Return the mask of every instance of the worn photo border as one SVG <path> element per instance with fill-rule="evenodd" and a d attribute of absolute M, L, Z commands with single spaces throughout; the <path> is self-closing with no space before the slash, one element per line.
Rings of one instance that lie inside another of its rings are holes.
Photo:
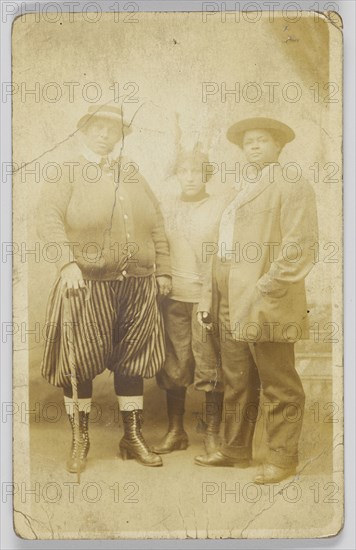
<path fill-rule="evenodd" d="M 337 2 L 298 0 L 305 10 L 337 10 L 343 19 L 344 29 L 344 115 L 343 140 L 344 250 L 344 399 L 345 461 L 345 526 L 338 536 L 326 539 L 235 540 L 147 540 L 113 541 L 107 540 L 83 541 L 26 541 L 17 537 L 13 529 L 13 506 L 11 501 L 1 502 L 1 516 L 0 521 L 1 543 L 0 548 L 6 549 L 29 548 L 108 548 L 294 548 L 338 548 L 347 550 L 355 547 L 355 431 L 355 330 L 355 233 L 355 177 L 356 167 L 354 151 L 355 147 L 355 27 L 356 5 L 354 0 L 341 0 Z M 1 44 L 2 48 L 1 81 L 11 81 L 11 30 L 14 19 L 22 13 L 36 12 L 42 4 L 56 4 L 56 2 L 25 2 L 4 0 L 1 4 Z M 151 11 L 201 11 L 203 2 L 199 0 L 144 0 L 135 0 L 140 12 Z M 12 480 L 12 421 L 1 418 L 1 482 Z M 12 402 L 12 341 L 1 344 L 1 402 Z M 1 241 L 12 241 L 12 182 L 8 180 L 1 184 Z M 12 266 L 10 262 L 1 264 L 1 323 L 12 321 Z M 1 101 L 1 162 L 12 161 L 11 103 Z M 254 4 L 267 11 L 269 3 L 275 5 L 275 9 L 295 9 L 296 2 L 280 1 L 265 1 L 249 2 L 244 0 L 237 2 L 225 1 L 226 9 L 251 9 Z M 113 11 L 119 2 L 99 1 L 102 11 Z M 81 11 L 81 7 L 90 3 L 84 0 L 64 3 L 73 5 L 73 11 Z"/>

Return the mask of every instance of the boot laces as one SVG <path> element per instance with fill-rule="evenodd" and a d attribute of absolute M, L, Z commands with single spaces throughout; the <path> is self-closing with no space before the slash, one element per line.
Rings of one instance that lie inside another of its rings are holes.
<path fill-rule="evenodd" d="M 87 454 L 89 446 L 88 421 L 88 415 L 84 414 L 79 416 L 79 440 L 77 440 L 75 432 L 75 423 L 74 416 L 70 415 L 70 421 L 72 428 L 72 439 L 71 458 L 74 459 L 77 457 L 82 460 L 84 460 Z"/>
<path fill-rule="evenodd" d="M 137 445 L 141 447 L 141 449 L 147 453 L 149 453 L 149 450 L 142 434 L 141 429 L 143 422 L 143 416 L 140 410 L 131 411 L 132 424 L 131 425 L 129 417 L 126 421 L 128 428 L 129 428 L 127 432 L 128 439 Z"/>

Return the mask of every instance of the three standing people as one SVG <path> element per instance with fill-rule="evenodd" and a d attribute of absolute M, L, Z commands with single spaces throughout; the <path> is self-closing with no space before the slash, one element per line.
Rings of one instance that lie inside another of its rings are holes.
<path fill-rule="evenodd" d="M 314 264 L 314 249 L 318 239 L 315 197 L 312 187 L 303 179 L 293 183 L 285 179 L 278 158 L 283 147 L 295 138 L 292 129 L 275 119 L 257 118 L 241 121 L 230 128 L 226 137 L 242 149 L 250 166 L 255 169 L 255 179 L 246 183 L 229 205 L 208 195 L 202 177 L 202 166 L 209 159 L 197 150 L 181 154 L 177 162 L 177 173 L 183 191 L 180 196 L 163 205 L 165 224 L 157 201 L 140 174 L 123 174 L 123 161 L 110 163 L 108 156 L 124 135 L 124 124 L 118 107 L 91 108 L 78 124 L 82 139 L 82 153 L 74 162 L 64 163 L 61 180 L 44 186 L 39 208 L 39 233 L 46 242 L 56 243 L 61 249 L 60 271 L 49 298 L 47 317 L 48 329 L 41 372 L 49 382 L 63 388 L 66 407 L 73 432 L 72 448 L 67 467 L 70 472 L 83 471 L 89 447 L 88 423 L 93 379 L 107 367 L 114 372 L 114 385 L 126 432 L 119 445 L 123 459 L 133 457 L 147 466 L 161 466 L 160 455 L 188 447 L 188 438 L 183 425 L 186 389 L 193 381 L 196 388 L 205 392 L 207 416 L 206 454 L 196 457 L 195 462 L 203 466 L 249 466 L 261 391 L 271 404 L 267 414 L 268 453 L 256 483 L 276 483 L 295 473 L 305 400 L 302 384 L 295 368 L 294 342 L 308 337 L 307 307 L 304 281 Z M 161 443 L 150 451 L 142 435 L 143 379 L 155 376 L 167 393 L 168 431 Z M 156 299 L 156 281 L 160 294 L 167 296 L 164 307 L 167 354 L 165 362 L 163 326 Z M 78 393 L 80 440 L 75 436 L 73 387 Z M 219 448 L 218 438 L 224 390 L 225 429 L 223 445 Z M 214 243 L 217 251 L 209 262 L 204 255 L 204 243 Z M 219 328 L 219 344 L 213 335 L 202 335 L 212 329 L 211 315 Z M 100 173 L 95 181 L 89 178 L 88 166 Z M 173 273 L 172 289 L 169 250 L 166 231 L 171 248 Z"/>
<path fill-rule="evenodd" d="M 60 248 L 59 273 L 49 297 L 46 322 L 47 334 L 42 365 L 42 375 L 52 384 L 63 388 L 65 405 L 72 428 L 72 446 L 66 469 L 73 473 L 84 470 L 89 447 L 88 425 L 94 378 L 108 367 L 114 374 L 114 385 L 124 425 L 124 435 L 120 442 L 121 458 L 134 458 L 146 466 L 162 466 L 161 458 L 150 451 L 142 434 L 143 380 L 156 375 L 164 361 L 164 340 L 162 320 L 156 299 L 157 290 L 164 295 L 170 293 L 171 281 L 169 250 L 159 205 L 148 185 L 138 171 L 132 174 L 132 165 L 127 169 L 122 159 L 111 161 L 110 156 L 116 144 L 126 136 L 120 109 L 116 106 L 91 107 L 86 115 L 80 119 L 77 126 L 81 136 L 81 154 L 61 166 L 61 178 L 56 182 L 45 182 L 39 205 L 38 231 L 44 241 L 54 243 Z M 76 437 L 73 392 L 74 388 L 78 396 L 80 438 Z"/>
<path fill-rule="evenodd" d="M 305 397 L 300 378 L 295 368 L 294 345 L 299 339 L 308 338 L 308 315 L 304 280 L 312 268 L 315 260 L 314 252 L 318 237 L 315 195 L 309 183 L 302 179 L 294 183 L 285 179 L 278 159 L 283 146 L 294 139 L 294 133 L 288 126 L 274 119 L 254 118 L 235 123 L 228 131 L 227 138 L 242 149 L 250 166 L 255 167 L 256 175 L 255 181 L 245 182 L 245 186 L 224 212 L 220 222 L 218 247 L 213 259 L 212 274 L 204 288 L 198 314 L 200 323 L 210 329 L 203 321 L 214 308 L 218 313 L 221 353 L 225 384 L 225 428 L 224 443 L 219 451 L 209 455 L 195 457 L 196 464 L 203 466 L 249 466 L 252 455 L 253 437 L 259 410 L 260 390 L 271 404 L 267 414 L 268 452 L 262 469 L 255 479 L 255 483 L 276 483 L 295 473 L 298 460 L 298 443 L 302 426 Z"/>

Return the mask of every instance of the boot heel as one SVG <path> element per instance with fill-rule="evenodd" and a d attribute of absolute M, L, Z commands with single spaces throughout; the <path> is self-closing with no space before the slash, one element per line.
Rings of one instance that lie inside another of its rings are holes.
<path fill-rule="evenodd" d="M 185 440 L 181 441 L 177 449 L 178 450 L 185 450 L 187 449 L 189 444 L 188 445 L 188 441 L 183 441 Z"/>
<path fill-rule="evenodd" d="M 120 446 L 120 455 L 123 461 L 124 460 L 128 460 L 133 458 L 132 454 L 130 453 L 128 449 L 122 446 Z"/>

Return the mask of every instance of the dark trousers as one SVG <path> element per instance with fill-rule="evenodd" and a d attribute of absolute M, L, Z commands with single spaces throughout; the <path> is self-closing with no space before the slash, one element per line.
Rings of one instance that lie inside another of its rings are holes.
<path fill-rule="evenodd" d="M 166 358 L 163 369 L 157 373 L 157 381 L 160 387 L 165 390 L 187 387 L 194 382 L 195 389 L 207 392 L 215 391 L 222 393 L 223 389 L 218 338 L 213 334 L 207 333 L 199 324 L 197 320 L 197 304 L 182 302 L 166 298 L 162 307 L 164 322 L 166 342 Z"/>
<path fill-rule="evenodd" d="M 281 467 L 288 467 L 298 464 L 298 443 L 301 431 L 304 411 L 305 396 L 300 378 L 295 368 L 294 351 L 294 343 L 262 342 L 251 343 L 236 340 L 228 330 L 229 322 L 228 288 L 229 264 L 217 261 L 215 271 L 218 294 L 221 355 L 225 387 L 224 410 L 225 429 L 224 442 L 221 451 L 227 456 L 239 459 L 252 457 L 252 444 L 257 418 L 261 414 L 260 403 L 260 392 L 262 391 L 267 401 L 263 407 L 266 414 L 266 424 L 268 449 L 266 461 Z"/>

